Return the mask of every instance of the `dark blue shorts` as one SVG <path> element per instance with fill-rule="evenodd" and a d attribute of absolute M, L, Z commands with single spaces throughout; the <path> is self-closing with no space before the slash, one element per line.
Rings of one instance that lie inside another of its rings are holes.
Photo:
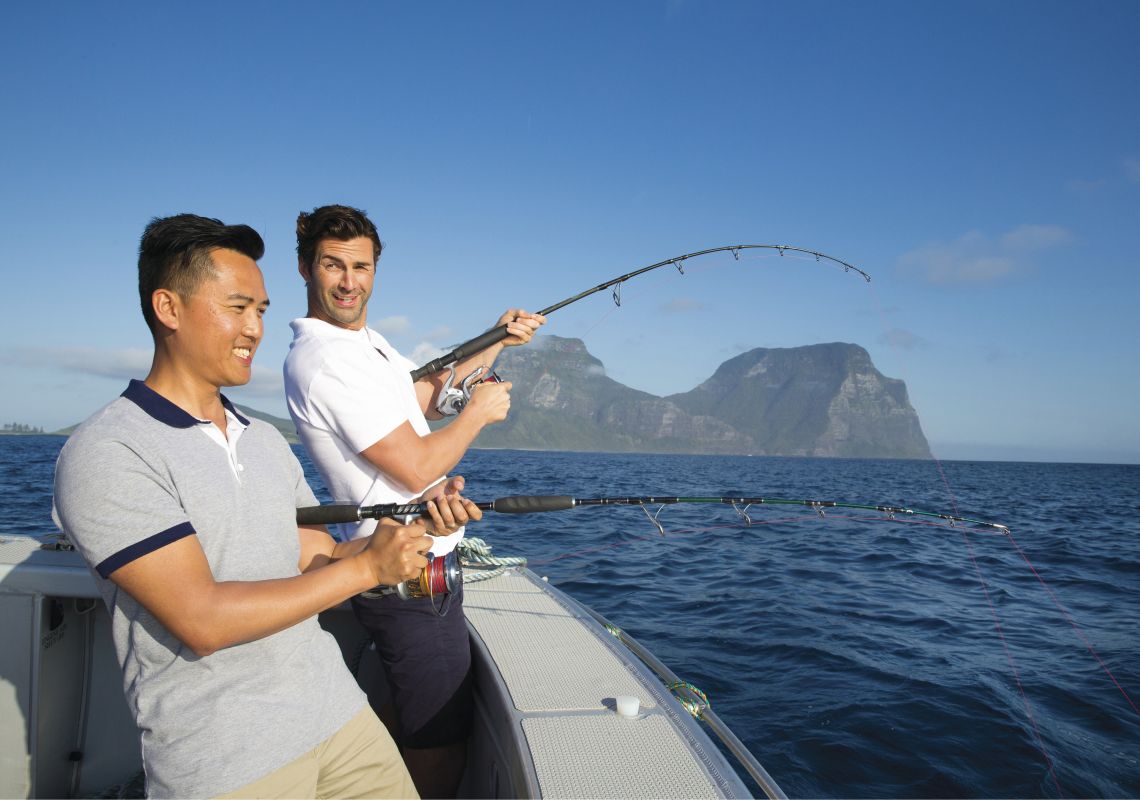
<path fill-rule="evenodd" d="M 416 749 L 441 747 L 462 742 L 470 736 L 473 720 L 473 704 L 470 643 L 462 605 L 463 594 L 461 585 L 450 597 L 446 615 L 441 617 L 433 610 L 431 598 L 404 600 L 395 594 L 377 598 L 353 597 L 352 604 L 356 617 L 370 634 L 387 678 L 398 721 L 395 737 L 399 746 Z"/>

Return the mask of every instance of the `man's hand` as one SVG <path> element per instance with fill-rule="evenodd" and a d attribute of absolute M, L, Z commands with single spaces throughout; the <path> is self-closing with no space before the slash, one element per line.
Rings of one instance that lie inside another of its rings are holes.
<path fill-rule="evenodd" d="M 432 539 L 425 535 L 428 527 L 423 520 L 406 526 L 381 521 L 359 556 L 365 560 L 376 585 L 394 585 L 417 576 L 428 563 L 426 556 L 432 544 Z"/>
<path fill-rule="evenodd" d="M 472 391 L 470 401 L 461 414 L 471 414 L 480 419 L 481 425 L 487 425 L 502 421 L 506 418 L 510 408 L 510 390 L 512 386 L 512 382 L 499 382 L 495 383 L 481 383 L 476 385 Z"/>
<path fill-rule="evenodd" d="M 440 482 L 423 493 L 419 500 L 426 503 L 430 518 L 429 527 L 434 535 L 445 536 L 455 532 L 468 523 L 482 519 L 482 511 L 470 500 L 459 496 L 466 482 L 462 476 L 457 475 Z"/>
<path fill-rule="evenodd" d="M 527 312 L 522 309 L 509 309 L 500 317 L 495 327 L 506 325 L 509 335 L 502 340 L 503 346 L 517 346 L 527 344 L 533 337 L 538 328 L 545 324 L 546 320 L 544 316 Z"/>

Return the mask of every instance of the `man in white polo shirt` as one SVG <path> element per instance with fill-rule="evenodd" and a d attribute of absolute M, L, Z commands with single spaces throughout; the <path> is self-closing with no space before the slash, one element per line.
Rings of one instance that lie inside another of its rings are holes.
<path fill-rule="evenodd" d="M 302 440 L 334 499 L 363 504 L 406 502 L 421 495 L 448 495 L 463 488 L 462 477 L 443 481 L 485 426 L 505 419 L 510 405 L 510 382 L 477 384 L 467 405 L 450 424 L 432 433 L 426 418 L 441 418 L 436 406 L 444 383 L 438 374 L 413 383 L 409 374 L 417 365 L 400 355 L 380 334 L 366 326 L 367 309 L 382 247 L 375 225 L 358 209 L 335 205 L 300 214 L 297 221 L 298 267 L 308 289 L 308 316 L 291 323 L 295 335 L 284 368 L 288 407 Z M 424 797 L 454 797 L 462 774 L 472 714 L 469 644 L 459 588 L 445 617 L 437 615 L 430 598 L 404 601 L 397 596 L 352 599 L 357 616 L 373 637 L 391 688 L 395 717 L 387 719 L 418 789 Z M 495 323 L 508 326 L 509 337 L 456 365 L 455 374 L 460 380 L 482 366 L 488 371 L 503 347 L 527 344 L 545 318 L 512 308 Z M 434 541 L 431 552 L 440 557 L 455 547 L 462 531 Z M 369 520 L 341 529 L 345 539 L 368 535 L 376 522 Z"/>

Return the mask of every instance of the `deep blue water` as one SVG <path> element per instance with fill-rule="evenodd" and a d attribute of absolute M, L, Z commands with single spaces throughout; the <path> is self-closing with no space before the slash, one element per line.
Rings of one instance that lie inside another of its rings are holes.
<path fill-rule="evenodd" d="M 1140 797 L 1140 704 L 1140 466 L 969 462 L 890 461 L 472 451 L 460 468 L 476 501 L 517 493 L 594 496 L 743 494 L 897 505 L 985 519 L 1009 525 L 1013 535 L 883 519 L 876 514 L 769 507 L 751 509 L 748 526 L 729 507 L 675 506 L 663 510 L 664 539 L 637 508 L 590 508 L 528 516 L 488 515 L 468 532 L 486 539 L 499 555 L 526 555 L 532 568 L 645 643 L 675 671 L 708 693 L 715 709 L 792 797 Z M 52 465 L 63 439 L 52 437 L 1 437 L 0 447 L 1 534 L 49 532 Z"/>

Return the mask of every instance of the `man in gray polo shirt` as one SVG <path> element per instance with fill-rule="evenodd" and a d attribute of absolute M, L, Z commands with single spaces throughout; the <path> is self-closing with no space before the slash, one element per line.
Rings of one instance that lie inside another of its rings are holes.
<path fill-rule="evenodd" d="M 253 229 L 188 214 L 152 221 L 143 234 L 139 258 L 140 301 L 156 347 L 146 381 L 132 381 L 122 396 L 92 416 L 70 438 L 57 461 L 54 517 L 91 566 L 109 610 L 128 703 L 138 725 L 150 797 L 256 796 L 261 797 L 409 797 L 416 793 L 398 753 L 345 666 L 336 642 L 317 625 L 316 614 L 378 584 L 394 584 L 418 574 L 431 541 L 426 530 L 448 533 L 481 514 L 470 502 L 455 496 L 432 506 L 432 521 L 408 526 L 386 524 L 367 540 L 337 545 L 323 528 L 297 528 L 294 509 L 316 502 L 288 445 L 271 425 L 241 416 L 218 389 L 248 382 L 268 300 L 257 261 L 264 251 L 260 237 Z"/>

